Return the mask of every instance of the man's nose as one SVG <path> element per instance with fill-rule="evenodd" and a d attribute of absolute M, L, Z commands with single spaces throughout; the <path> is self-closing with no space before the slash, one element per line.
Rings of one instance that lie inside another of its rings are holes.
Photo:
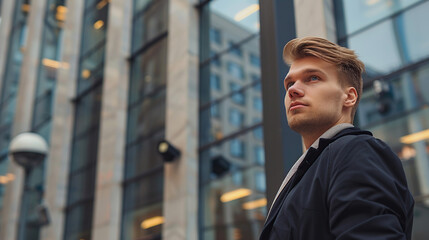
<path fill-rule="evenodd" d="M 294 83 L 295 84 L 291 86 L 288 90 L 288 94 L 290 98 L 302 97 L 304 94 L 304 92 L 301 86 L 300 87 L 300 83 L 298 81 Z"/>

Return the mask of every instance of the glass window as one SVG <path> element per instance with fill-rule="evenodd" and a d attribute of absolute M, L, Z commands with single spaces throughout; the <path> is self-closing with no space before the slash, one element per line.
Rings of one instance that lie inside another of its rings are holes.
<path fill-rule="evenodd" d="M 138 27 L 133 27 L 132 40 L 132 53 L 136 52 L 148 43 L 149 43 L 161 35 L 166 33 L 167 29 L 168 10 L 167 7 L 166 0 L 134 0 L 134 7 L 133 26 L 140 26 Z"/>
<path fill-rule="evenodd" d="M 253 87 L 255 91 L 260 92 L 262 91 L 261 84 L 261 80 L 259 75 L 252 74 L 254 75 L 251 76 L 253 83 L 254 81 L 254 83 Z"/>
<path fill-rule="evenodd" d="M 393 1 L 389 0 L 368 0 L 364 1 L 346 0 L 336 0 L 337 2 L 341 1 L 343 5 L 343 9 L 344 13 L 347 32 L 348 34 L 355 32 L 360 29 L 386 17 L 390 16 L 397 12 L 402 10 L 418 2 L 422 2 L 422 0 L 397 0 Z"/>
<path fill-rule="evenodd" d="M 221 89 L 221 80 L 219 76 L 219 75 L 212 73 L 211 72 L 210 79 L 211 88 L 215 90 L 220 91 Z"/>
<path fill-rule="evenodd" d="M 245 143 L 240 140 L 236 139 L 232 139 L 230 145 L 230 152 L 231 156 L 241 158 L 243 158 L 245 153 L 244 144 Z"/>
<path fill-rule="evenodd" d="M 216 54 L 216 52 L 212 51 L 210 53 L 210 57 L 212 57 L 211 65 L 212 63 L 212 65 L 217 67 L 221 67 L 221 62 L 219 58 Z"/>
<path fill-rule="evenodd" d="M 257 190 L 261 192 L 265 192 L 266 190 L 266 181 L 264 172 L 260 171 L 259 172 L 255 172 L 255 186 Z"/>
<path fill-rule="evenodd" d="M 228 73 L 232 76 L 238 79 L 244 79 L 244 70 L 242 66 L 234 62 L 229 61 L 227 65 Z"/>
<path fill-rule="evenodd" d="M 241 86 L 233 82 L 231 82 L 230 85 L 231 92 L 234 92 L 232 96 L 233 103 L 234 102 L 238 104 L 242 104 L 241 105 L 245 104 L 245 96 L 243 92 L 244 92 L 241 88 Z"/>
<path fill-rule="evenodd" d="M 200 119 L 199 124 L 200 144 L 199 160 L 200 182 L 200 207 L 199 231 L 201 240 L 220 239 L 257 239 L 265 219 L 266 209 L 266 201 L 265 194 L 257 178 L 265 177 L 263 167 L 257 163 L 254 147 L 258 146 L 263 149 L 263 142 L 253 136 L 254 125 L 262 123 L 262 112 L 255 109 L 246 100 L 260 95 L 260 65 L 256 64 L 259 57 L 259 1 L 253 0 L 240 0 L 236 1 L 220 0 L 211 0 L 201 8 L 201 25 L 207 29 L 217 29 L 222 40 L 217 44 L 215 38 L 218 34 L 213 30 L 201 32 L 200 71 Z M 238 199 L 225 200 L 223 196 L 234 191 L 244 191 L 246 196 Z M 218 90 L 213 83 L 213 74 L 219 77 L 222 88 Z M 262 176 L 258 176 L 257 171 L 262 172 Z"/>
<path fill-rule="evenodd" d="M 164 164 L 157 150 L 157 143 L 165 138 L 166 84 L 167 34 L 167 17 L 168 1 L 164 0 L 159 1 L 151 0 L 134 0 L 133 30 L 130 67 L 127 137 L 126 144 L 126 156 L 124 168 L 124 185 L 121 239 L 126 240 L 135 240 L 144 239 L 153 240 L 162 238 L 163 215 L 162 211 L 163 205 Z M 149 226 L 151 221 L 155 221 L 159 224 Z"/>
<path fill-rule="evenodd" d="M 259 140 L 263 140 L 263 131 L 262 127 L 260 127 L 256 128 L 254 131 L 253 129 L 253 134 L 255 138 Z"/>
<path fill-rule="evenodd" d="M 249 136 L 248 132 L 238 138 L 224 142 L 217 147 L 201 153 L 202 162 L 206 162 L 215 161 L 221 155 L 223 160 L 228 164 L 204 164 L 201 168 L 202 173 L 205 176 L 200 183 L 204 186 L 201 190 L 203 202 L 199 208 L 203 211 L 202 228 L 203 239 L 233 239 L 234 233 L 229 231 L 232 229 L 242 234 L 243 239 L 259 239 L 259 235 L 262 228 L 267 210 L 265 192 L 265 183 L 264 167 L 260 165 L 255 164 L 254 154 L 245 154 L 245 148 L 243 144 Z M 227 198 L 228 195 L 234 194 L 235 191 L 241 193 L 241 197 Z M 215 178 L 209 178 L 214 171 L 219 172 L 223 174 Z M 226 166 L 220 170 L 214 167 L 219 165 Z M 229 151 L 233 151 L 237 156 L 244 155 L 243 157 L 236 157 Z"/>
<path fill-rule="evenodd" d="M 210 38 L 212 42 L 220 45 L 222 42 L 221 33 L 219 29 L 215 28 L 210 28 Z"/>
<path fill-rule="evenodd" d="M 348 46 L 356 52 L 366 65 L 366 71 L 369 78 L 378 77 L 389 73 L 405 65 L 419 61 L 429 57 L 429 46 L 425 41 L 429 36 L 429 30 L 424 27 L 421 23 L 425 21 L 425 14 L 429 8 L 429 2 L 421 2 L 403 12 L 397 14 L 378 23 L 360 31 L 348 37 L 346 41 Z"/>
<path fill-rule="evenodd" d="M 242 113 L 238 110 L 234 108 L 231 108 L 230 111 L 230 117 L 229 119 L 231 124 L 235 126 L 240 126 L 242 125 L 244 121 L 244 117 L 243 113 Z"/>
<path fill-rule="evenodd" d="M 258 111 L 262 111 L 262 101 L 260 97 L 256 96 L 254 97 L 253 98 L 253 108 Z"/>
<path fill-rule="evenodd" d="M 348 42 L 351 49 L 355 50 L 357 54 L 364 63 L 368 74 L 377 75 L 385 74 L 401 66 L 402 61 L 397 43 L 397 38 L 395 35 L 393 21 L 389 20 L 375 26 L 352 37 L 350 37 Z"/>
<path fill-rule="evenodd" d="M 427 41 L 429 38 L 429 30 L 426 25 L 421 23 L 426 22 L 427 11 L 429 10 L 429 2 L 425 1 L 427 2 L 421 4 L 417 7 L 411 9 L 398 16 L 397 19 L 398 32 L 402 37 L 404 48 L 404 56 L 407 62 L 415 62 L 424 58 L 429 57 L 429 45 Z"/>
<path fill-rule="evenodd" d="M 131 67 L 131 73 L 133 80 L 130 84 L 130 99 L 131 103 L 133 103 L 140 100 L 151 93 L 157 92 L 161 88 L 165 88 L 166 74 L 165 68 L 166 48 L 166 43 L 165 38 L 156 43 L 150 48 L 142 54 L 135 57 L 134 63 Z"/>
<path fill-rule="evenodd" d="M 154 132 L 164 128 L 165 122 L 165 96 L 166 92 L 164 87 L 145 98 L 140 102 L 129 109 L 128 128 L 127 126 L 128 131 L 127 138 L 130 142 L 135 141 L 142 137 L 148 136 Z"/>
<path fill-rule="evenodd" d="M 254 67 L 258 67 L 259 69 L 260 65 L 260 59 L 258 55 L 251 53 L 250 56 L 250 62 Z"/>
<path fill-rule="evenodd" d="M 73 135 L 69 177 L 69 183 L 67 196 L 64 239 L 90 239 L 92 232 L 92 221 L 95 186 L 98 152 L 98 139 L 99 131 L 103 82 L 104 64 L 107 22 L 107 16 L 109 5 L 108 1 L 102 1 L 104 4 L 98 5 L 93 1 L 87 0 L 85 3 L 86 8 L 84 12 L 83 21 L 81 46 L 79 62 L 79 73 L 77 77 L 77 90 L 75 102 L 74 131 Z M 75 223 L 83 218 L 86 220 L 77 224 Z"/>
<path fill-rule="evenodd" d="M 242 52 L 239 46 L 236 46 L 238 45 L 233 42 L 231 40 L 229 43 L 230 52 L 234 55 L 240 57 L 242 57 Z"/>
<path fill-rule="evenodd" d="M 264 148 L 261 146 L 259 145 L 254 147 L 254 153 L 256 157 L 256 163 L 262 166 L 264 165 L 265 161 L 265 155 Z"/>
<path fill-rule="evenodd" d="M 215 104 L 211 106 L 211 116 L 214 117 L 218 117 L 216 118 L 220 117 L 220 109 L 218 104 Z"/>
<path fill-rule="evenodd" d="M 12 3 L 14 8 L 11 28 L 8 33 L 8 46 L 5 45 L 3 51 L 6 51 L 6 57 L 3 68 L 4 70 L 3 76 L 0 76 L 1 81 L 0 92 L 0 175 L 3 176 L 7 174 L 8 168 L 8 150 L 11 138 L 16 102 L 17 91 L 19 84 L 23 55 L 26 46 L 27 38 L 27 18 L 30 6 L 30 0 L 17 0 Z M 1 204 L 3 196 L 3 187 L 0 183 L 0 211 L 2 206 Z M 2 30 L 3 26 L 1 23 L 1 1 L 0 4 L 0 24 Z M 38 236 L 38 232 L 31 232 L 34 233 Z M 34 201 L 38 201 L 38 199 L 34 199 Z M 6 36 L 2 35 L 4 39 Z"/>
<path fill-rule="evenodd" d="M 81 204 L 77 205 L 73 208 L 67 209 L 68 214 L 67 215 L 67 220 L 74 223 L 66 225 L 64 232 L 65 239 L 69 240 L 78 239 L 91 239 L 91 233 L 87 227 L 92 225 L 93 206 L 92 202 L 84 202 Z"/>

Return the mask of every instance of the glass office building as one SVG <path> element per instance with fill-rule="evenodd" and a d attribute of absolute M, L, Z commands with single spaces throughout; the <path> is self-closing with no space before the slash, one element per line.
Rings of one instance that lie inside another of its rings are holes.
<path fill-rule="evenodd" d="M 416 200 L 413 240 L 429 238 L 427 227 L 429 220 L 429 116 L 428 104 L 429 76 L 429 31 L 425 26 L 425 13 L 429 11 L 429 0 L 318 0 L 314 1 L 250 0 L 28 0 L 0 1 L 0 239 L 95 239 L 128 240 L 171 239 L 258 239 L 269 207 L 284 176 L 302 152 L 301 138 L 287 127 L 283 103 L 283 79 L 288 70 L 282 59 L 282 47 L 292 38 L 306 36 L 320 36 L 355 50 L 366 66 L 363 94 L 355 124 L 373 132 L 375 136 L 387 142 L 402 161 L 409 186 Z M 8 158 L 8 144 L 16 134 L 27 131 L 37 132 L 49 142 L 49 156 L 31 173 L 25 219 L 21 219 L 23 182 L 22 170 Z M 161 155 L 158 143 L 164 139 L 181 151 L 171 162 Z M 43 220 L 43 209 L 47 209 L 50 221 L 47 225 Z M 24 220 L 24 228 L 17 227 Z"/>
<path fill-rule="evenodd" d="M 428 96 L 426 92 L 429 85 L 429 46 L 428 42 L 429 32 L 424 25 L 426 12 L 429 8 L 429 1 L 351 1 L 344 0 L 335 2 L 336 7 L 338 43 L 355 50 L 366 66 L 366 75 L 364 81 L 364 93 L 357 113 L 359 126 L 373 132 L 375 136 L 385 141 L 401 159 L 405 170 L 409 186 L 416 201 L 413 235 L 415 239 L 424 239 L 428 237 L 427 227 L 429 208 L 429 183 L 428 112 Z"/>

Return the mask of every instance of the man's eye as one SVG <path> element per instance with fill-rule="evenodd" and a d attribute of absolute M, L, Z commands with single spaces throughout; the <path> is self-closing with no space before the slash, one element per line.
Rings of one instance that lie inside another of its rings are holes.
<path fill-rule="evenodd" d="M 310 79 L 312 81 L 316 81 L 321 79 L 317 76 L 311 76 Z"/>
<path fill-rule="evenodd" d="M 292 82 L 290 82 L 286 84 L 286 90 L 287 90 L 291 87 L 292 87 L 294 83 Z"/>

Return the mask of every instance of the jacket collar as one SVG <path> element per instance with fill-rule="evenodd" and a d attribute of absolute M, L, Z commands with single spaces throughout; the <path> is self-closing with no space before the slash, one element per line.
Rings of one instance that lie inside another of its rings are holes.
<path fill-rule="evenodd" d="M 329 138 L 321 138 L 330 136 L 323 134 L 319 140 L 317 144 L 317 148 L 311 147 L 309 148 L 305 157 L 299 166 L 291 181 L 286 184 L 280 191 L 278 195 L 278 199 L 274 200 L 272 208 L 269 212 L 261 234 L 261 240 L 263 236 L 269 235 L 274 221 L 277 215 L 281 208 L 282 203 L 275 201 L 283 201 L 291 190 L 297 185 L 306 172 L 317 159 L 318 157 L 329 144 L 344 136 L 349 135 L 372 135 L 372 133 L 368 131 L 362 130 L 356 127 L 348 127 L 336 133 L 333 137 Z"/>

